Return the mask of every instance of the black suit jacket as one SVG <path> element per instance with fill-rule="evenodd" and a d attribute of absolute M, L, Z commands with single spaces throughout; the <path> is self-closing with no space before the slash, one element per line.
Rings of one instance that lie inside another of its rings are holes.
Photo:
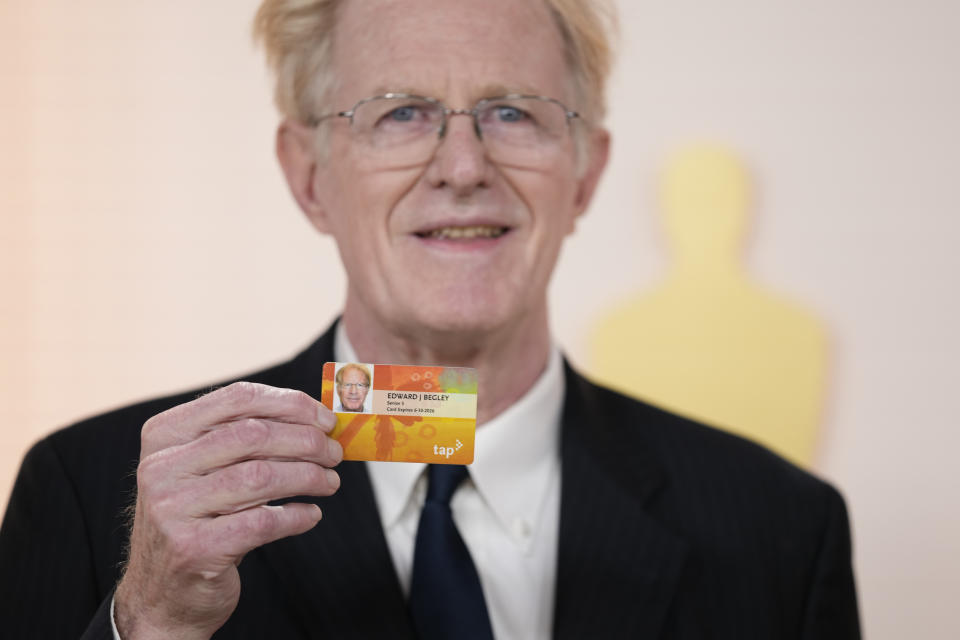
<path fill-rule="evenodd" d="M 555 638 L 652 638 L 823 639 L 859 637 L 848 524 L 843 500 L 833 488 L 758 446 L 591 384 L 566 366 L 567 389 L 561 429 L 562 488 L 554 626 Z M 112 591 L 118 579 L 127 535 L 125 509 L 134 496 L 140 427 L 149 417 L 199 395 L 196 391 L 126 407 L 58 431 L 34 445 L 23 462 L 0 533 L 0 636 L 12 638 L 111 638 L 108 611 Z M 309 533 L 268 544 L 247 554 L 240 567 L 242 591 L 237 609 L 215 638 L 414 638 L 414 634 L 384 536 L 364 464 L 345 462 L 339 467 L 343 485 L 335 496 L 318 500 L 325 518 Z M 243 379 L 320 394 L 322 364 L 334 358 L 332 329 L 293 360 Z"/>

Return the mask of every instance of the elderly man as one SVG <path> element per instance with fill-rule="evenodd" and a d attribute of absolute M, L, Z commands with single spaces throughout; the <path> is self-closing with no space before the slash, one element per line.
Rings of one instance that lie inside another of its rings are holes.
<path fill-rule="evenodd" d="M 339 404 L 333 408 L 335 412 L 360 412 L 364 410 L 364 405 L 371 383 L 371 374 L 366 366 L 355 363 L 348 363 L 338 370 L 335 377 L 336 392 L 339 399 Z"/>
<path fill-rule="evenodd" d="M 570 369 L 550 341 L 545 290 L 562 243 L 588 204 L 607 159 L 608 137 L 601 124 L 608 53 L 599 4 L 588 0 L 265 0 L 255 24 L 277 76 L 277 100 L 283 115 L 276 149 L 293 196 L 315 228 L 335 238 L 349 279 L 342 319 L 296 359 L 199 397 L 196 391 L 125 408 L 60 431 L 35 445 L 24 462 L 0 536 L 6 637 L 166 638 L 460 638 L 853 638 L 859 635 L 845 508 L 836 491 L 759 447 L 592 385 Z M 328 360 L 469 366 L 480 376 L 476 460 L 470 468 L 341 461 L 342 448 L 328 436 L 335 417 L 318 402 L 322 364 Z"/>

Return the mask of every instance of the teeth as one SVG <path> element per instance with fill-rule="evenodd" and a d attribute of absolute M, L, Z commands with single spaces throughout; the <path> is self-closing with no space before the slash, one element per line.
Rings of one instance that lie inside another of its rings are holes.
<path fill-rule="evenodd" d="M 479 225 L 475 226 L 455 227 L 445 227 L 433 230 L 425 234 L 426 237 L 433 238 L 469 239 L 476 238 L 495 238 L 504 234 L 508 230 L 504 227 L 484 225 Z"/>

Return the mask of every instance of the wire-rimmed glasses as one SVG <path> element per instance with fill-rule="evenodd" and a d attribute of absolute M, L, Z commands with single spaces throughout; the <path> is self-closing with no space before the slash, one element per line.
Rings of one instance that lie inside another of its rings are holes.
<path fill-rule="evenodd" d="M 490 160 L 503 164 L 526 167 L 538 167 L 551 162 L 557 152 L 571 141 L 571 121 L 581 117 L 578 113 L 569 109 L 557 100 L 546 96 L 514 94 L 482 99 L 471 109 L 451 109 L 435 98 L 402 93 L 389 93 L 360 100 L 349 110 L 313 118 L 308 124 L 315 127 L 322 122 L 337 117 L 349 119 L 351 130 L 356 140 L 383 167 L 413 166 L 428 162 L 446 133 L 450 116 L 467 115 L 473 118 L 475 133 L 485 146 Z"/>

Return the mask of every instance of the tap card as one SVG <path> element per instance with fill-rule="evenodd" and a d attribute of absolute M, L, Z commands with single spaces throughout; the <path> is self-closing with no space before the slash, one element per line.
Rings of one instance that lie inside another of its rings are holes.
<path fill-rule="evenodd" d="M 328 362 L 323 366 L 321 402 L 335 413 L 338 422 L 330 435 L 342 444 L 346 460 L 417 462 L 440 464 L 469 464 L 473 462 L 477 404 L 477 374 L 475 369 L 456 367 L 392 365 L 356 363 Z"/>

